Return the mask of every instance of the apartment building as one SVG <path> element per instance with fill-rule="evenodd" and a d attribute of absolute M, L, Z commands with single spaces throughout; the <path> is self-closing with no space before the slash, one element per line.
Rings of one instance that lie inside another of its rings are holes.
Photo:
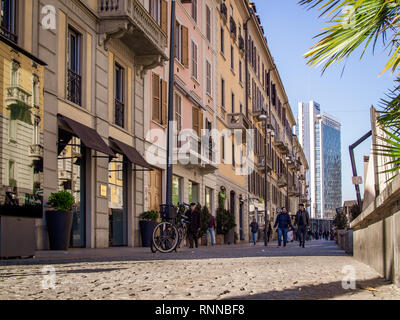
<path fill-rule="evenodd" d="M 249 3 L 250 19 L 246 25 L 247 35 L 247 52 L 248 56 L 247 91 L 249 111 L 248 115 L 254 132 L 254 170 L 248 178 L 249 206 L 250 218 L 256 218 L 262 227 L 265 223 L 265 195 L 267 191 L 267 199 L 268 217 L 273 222 L 279 210 L 283 206 L 287 207 L 289 213 L 294 217 L 298 204 L 307 201 L 305 175 L 308 169 L 308 165 L 301 147 L 297 138 L 293 133 L 293 129 L 296 123 L 285 89 L 267 43 L 261 21 L 254 3 Z M 262 113 L 267 119 L 267 124 L 259 119 Z M 265 188 L 265 178 L 268 182 Z"/>
<path fill-rule="evenodd" d="M 176 1 L 176 15 L 174 55 L 174 88 L 173 105 L 175 129 L 174 127 L 173 156 L 174 160 L 172 197 L 174 204 L 195 202 L 207 207 L 215 215 L 217 191 L 217 179 L 215 173 L 218 167 L 209 140 L 205 141 L 201 140 L 203 130 L 216 130 L 216 98 L 216 48 L 217 40 L 215 36 L 216 14 L 215 1 Z M 146 142 L 149 154 L 157 154 L 157 161 L 152 162 L 157 169 L 146 174 L 147 189 L 145 193 L 146 208 L 150 210 L 159 210 L 160 204 L 165 203 L 167 112 L 167 94 L 169 71 L 169 64 L 154 69 L 148 84 L 151 89 L 147 97 L 151 103 L 151 113 L 146 114 L 146 125 L 149 131 Z M 159 1 L 151 1 L 154 8 Z M 156 13 L 151 11 L 152 16 Z"/>

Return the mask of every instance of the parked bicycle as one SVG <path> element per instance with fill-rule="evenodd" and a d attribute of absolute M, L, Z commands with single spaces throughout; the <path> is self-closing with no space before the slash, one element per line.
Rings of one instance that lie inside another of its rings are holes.
<path fill-rule="evenodd" d="M 152 252 L 155 253 L 159 251 L 163 253 L 169 253 L 180 248 L 183 241 L 186 238 L 188 225 L 189 224 L 188 217 L 183 214 L 179 212 L 179 207 L 173 206 L 168 208 L 168 205 L 161 205 L 160 212 L 161 217 L 161 221 L 156 227 L 153 234 L 151 249 Z M 187 206 L 186 204 L 183 204 L 183 208 Z"/>

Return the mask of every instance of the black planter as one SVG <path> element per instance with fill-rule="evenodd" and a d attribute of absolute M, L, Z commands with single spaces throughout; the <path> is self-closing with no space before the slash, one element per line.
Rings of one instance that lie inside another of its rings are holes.
<path fill-rule="evenodd" d="M 156 222 L 150 221 L 146 221 L 142 220 L 144 221 L 139 221 L 139 225 L 141 234 L 142 243 L 142 247 L 151 247 L 153 233 L 158 223 Z"/>
<path fill-rule="evenodd" d="M 72 227 L 73 219 L 73 211 L 46 211 L 46 219 L 48 231 L 50 247 L 50 250 L 61 250 L 65 251 L 68 249 Z"/>

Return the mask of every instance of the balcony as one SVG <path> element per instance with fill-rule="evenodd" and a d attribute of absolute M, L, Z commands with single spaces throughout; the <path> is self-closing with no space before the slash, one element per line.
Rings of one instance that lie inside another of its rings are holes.
<path fill-rule="evenodd" d="M 67 90 L 67 99 L 72 102 L 80 106 L 82 102 L 82 77 L 78 74 L 73 71 L 73 70 L 69 69 L 68 71 Z"/>
<path fill-rule="evenodd" d="M 39 160 L 43 159 L 44 151 L 44 149 L 42 145 L 36 144 L 32 144 L 34 145 L 30 145 L 29 152 L 29 157 L 33 159 L 34 160 Z"/>
<path fill-rule="evenodd" d="M 233 130 L 237 129 L 245 130 L 243 131 L 250 129 L 251 124 L 244 114 L 240 113 L 236 113 L 232 114 L 233 113 L 229 114 L 228 115 L 228 128 Z"/>
<path fill-rule="evenodd" d="M 218 165 L 212 161 L 213 155 L 209 147 L 203 147 L 203 146 L 200 140 L 197 136 L 191 136 L 189 139 L 188 148 L 186 153 L 178 153 L 178 161 L 182 164 L 188 169 L 196 169 L 200 170 L 202 174 L 208 174 L 213 173 L 218 169 Z"/>
<path fill-rule="evenodd" d="M 289 153 L 289 149 L 287 144 L 284 140 L 283 136 L 277 135 L 275 135 L 274 140 L 274 146 L 283 154 L 287 154 Z"/>
<path fill-rule="evenodd" d="M 277 184 L 279 188 L 283 188 L 287 186 L 287 178 L 285 174 L 280 174 L 278 178 L 278 180 Z"/>
<path fill-rule="evenodd" d="M 299 176 L 299 180 L 301 181 L 305 181 L 306 179 L 304 174 L 302 174 Z"/>
<path fill-rule="evenodd" d="M 236 39 L 237 35 L 237 27 L 236 23 L 233 18 L 234 17 L 230 17 L 230 33 L 232 38 Z"/>
<path fill-rule="evenodd" d="M 225 3 L 221 3 L 220 8 L 220 13 L 221 17 L 225 24 L 227 21 L 227 7 Z"/>
<path fill-rule="evenodd" d="M 272 171 L 272 159 L 268 156 L 265 158 L 265 156 L 259 156 L 258 159 L 256 166 L 258 171 L 263 172 L 265 172 L 265 160 L 266 158 L 267 162 L 266 164 L 267 166 L 267 170 L 268 172 Z"/>
<path fill-rule="evenodd" d="M 7 105 L 16 104 L 21 104 L 21 103 L 26 105 L 31 106 L 31 94 L 26 91 L 20 87 L 18 86 L 11 86 L 13 87 L 8 87 L 6 91 L 6 101 Z"/>
<path fill-rule="evenodd" d="M 290 197 L 299 197 L 301 195 L 301 191 L 299 186 L 295 184 L 291 186 L 290 185 L 288 192 L 288 193 Z"/>
<path fill-rule="evenodd" d="M 163 64 L 167 57 L 164 52 L 166 43 L 166 35 L 160 26 L 143 6 L 139 0 L 98 0 L 99 15 L 100 19 L 100 45 L 104 45 L 106 49 L 110 39 L 119 39 L 127 45 L 138 57 L 135 58 L 135 64 L 142 69 L 143 73 L 148 70 L 152 69 Z"/>
<path fill-rule="evenodd" d="M 309 200 L 307 196 L 305 195 L 300 195 L 299 201 L 301 202 L 299 203 L 307 203 Z"/>

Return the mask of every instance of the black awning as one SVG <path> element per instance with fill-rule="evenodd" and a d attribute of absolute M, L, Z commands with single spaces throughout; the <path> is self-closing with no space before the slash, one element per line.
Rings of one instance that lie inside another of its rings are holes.
<path fill-rule="evenodd" d="M 128 159 L 131 163 L 142 167 L 145 168 L 152 170 L 155 168 L 147 162 L 143 157 L 135 148 L 130 146 L 115 139 L 111 138 L 109 138 L 110 142 L 111 142 L 117 146 L 121 151 Z"/>
<path fill-rule="evenodd" d="M 100 152 L 110 156 L 115 157 L 115 153 L 110 149 L 101 137 L 95 130 L 73 120 L 64 116 L 60 115 L 59 114 L 58 118 L 65 122 L 66 124 L 72 131 L 82 142 L 86 147 Z"/>

